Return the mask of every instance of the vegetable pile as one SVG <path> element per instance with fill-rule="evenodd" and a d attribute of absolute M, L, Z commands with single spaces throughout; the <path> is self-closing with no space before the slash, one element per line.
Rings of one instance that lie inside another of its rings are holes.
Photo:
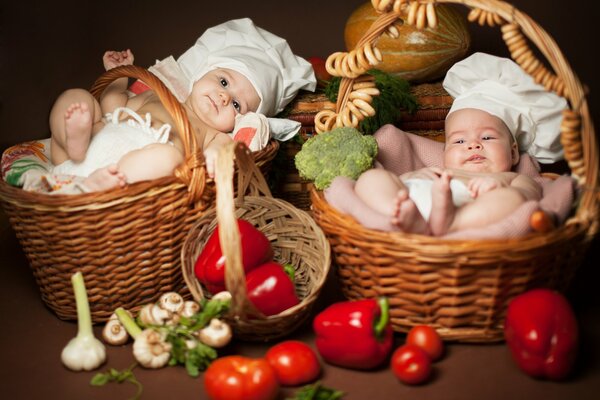
<path fill-rule="evenodd" d="M 187 371 L 190 376 L 198 376 L 217 356 L 216 348 L 223 347 L 229 343 L 232 337 L 231 329 L 227 324 L 218 318 L 228 310 L 230 299 L 217 298 L 199 303 L 191 301 L 184 301 L 180 295 L 174 292 L 170 292 L 162 295 L 157 303 L 144 306 L 138 315 L 137 322 L 122 308 L 118 308 L 115 313 L 119 321 L 134 340 L 133 347 L 133 355 L 138 363 L 147 368 L 159 368 L 169 365 L 185 365 Z"/>
<path fill-rule="evenodd" d="M 298 304 L 300 300 L 296 294 L 293 279 L 293 267 L 282 265 L 273 260 L 274 253 L 270 242 L 267 237 L 250 223 L 242 219 L 237 219 L 240 236 L 243 268 L 246 276 L 247 294 L 248 298 L 258 310 L 266 316 L 275 315 Z M 225 290 L 225 261 L 219 240 L 219 227 L 217 226 L 207 241 L 194 266 L 195 275 L 208 291 L 215 294 Z"/>
<path fill-rule="evenodd" d="M 363 172 L 372 167 L 378 150 L 376 140 L 371 136 L 362 135 L 359 131 L 353 128 L 343 127 L 311 137 L 303 144 L 302 149 L 295 155 L 295 165 L 301 177 L 313 181 L 316 188 L 320 190 L 327 188 L 335 177 L 343 176 L 355 179 Z"/>
<path fill-rule="evenodd" d="M 94 376 L 90 383 L 99 386 L 112 382 L 129 382 L 137 387 L 136 399 L 142 395 L 142 385 L 132 373 L 137 364 L 147 368 L 160 368 L 165 366 L 184 365 L 189 375 L 195 378 L 204 370 L 204 389 L 211 400 L 273 400 L 280 397 L 280 387 L 300 387 L 292 400 L 334 400 L 343 397 L 342 392 L 322 386 L 318 380 L 323 372 L 319 356 L 327 363 L 349 369 L 370 370 L 388 363 L 393 375 L 404 384 L 417 385 L 429 382 L 436 363 L 444 354 L 444 343 L 434 328 L 424 325 L 414 326 L 407 334 L 406 341 L 392 352 L 394 336 L 389 318 L 389 306 L 386 298 L 334 302 L 314 317 L 313 324 L 317 352 L 307 344 L 296 340 L 285 340 L 270 347 L 262 357 L 251 358 L 235 354 L 217 358 L 217 350 L 227 345 L 232 339 L 232 332 L 228 324 L 220 319 L 228 310 L 232 295 L 222 290 L 209 300 L 200 302 L 187 301 L 177 293 L 169 292 L 162 295 L 156 303 L 145 305 L 135 318 L 126 310 L 118 308 L 105 325 L 102 336 L 107 344 L 121 345 L 133 338 L 133 353 L 136 363 L 121 372 L 112 368 Z M 557 292 L 545 289 L 534 289 L 515 297 L 509 305 L 505 323 L 505 338 L 517 365 L 530 376 L 555 380 L 567 377 L 574 365 L 578 341 L 577 320 L 567 300 Z M 88 301 L 82 274 L 78 272 L 72 276 L 78 315 L 78 335 L 64 347 L 61 358 L 66 367 L 73 370 L 93 370 L 106 361 L 105 347 L 93 334 Z M 270 260 L 273 252 L 268 241 L 252 230 L 245 221 L 240 221 L 240 230 L 246 230 L 248 259 L 258 265 L 248 269 L 248 277 L 263 267 L 284 269 Z M 221 283 L 217 278 L 223 271 L 222 255 L 216 246 L 201 259 L 206 265 L 202 276 L 217 276 L 211 281 L 217 288 Z M 267 298 L 266 304 L 256 303 L 259 308 L 266 309 L 279 298 Z"/>

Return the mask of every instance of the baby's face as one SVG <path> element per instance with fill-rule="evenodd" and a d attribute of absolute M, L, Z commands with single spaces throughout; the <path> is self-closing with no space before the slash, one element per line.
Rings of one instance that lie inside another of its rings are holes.
<path fill-rule="evenodd" d="M 241 73 L 228 69 L 221 68 L 213 70 L 207 73 L 194 83 L 191 94 L 186 101 L 200 120 L 221 132 L 230 132 L 234 129 L 236 115 L 251 112 L 255 112 L 260 104 L 260 97 L 249 80 Z"/>
<path fill-rule="evenodd" d="M 502 120 L 484 111 L 475 109 L 462 109 L 451 113 L 446 120 L 446 140 L 444 158 L 444 167 L 484 173 L 493 173 L 510 171 L 512 167 L 518 160 L 518 152 L 517 145 L 513 139 L 510 132 Z"/>

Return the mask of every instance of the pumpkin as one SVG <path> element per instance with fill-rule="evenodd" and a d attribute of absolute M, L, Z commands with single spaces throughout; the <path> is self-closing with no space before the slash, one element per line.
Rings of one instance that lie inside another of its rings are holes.
<path fill-rule="evenodd" d="M 437 4 L 436 8 L 438 19 L 438 25 L 436 29 L 427 28 L 419 30 L 414 26 L 403 24 L 401 20 L 396 23 L 400 36 L 395 39 L 383 33 L 376 43 L 383 56 L 383 61 L 374 67 L 412 82 L 421 82 L 434 80 L 443 76 L 454 63 L 465 57 L 470 45 L 470 35 L 468 30 L 466 18 L 450 5 Z M 344 33 L 346 47 L 349 51 L 353 49 L 378 16 L 372 5 L 368 2 L 356 9 L 347 20 Z"/>

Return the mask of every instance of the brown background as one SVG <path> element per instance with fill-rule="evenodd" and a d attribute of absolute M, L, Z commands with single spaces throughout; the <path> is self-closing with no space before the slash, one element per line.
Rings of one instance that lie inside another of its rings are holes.
<path fill-rule="evenodd" d="M 98 2 L 74 1 L 3 1 L 0 7 L 0 148 L 23 141 L 48 137 L 47 117 L 55 97 L 68 87 L 88 87 L 103 70 L 101 59 L 104 50 L 130 48 L 135 52 L 136 64 L 146 66 L 171 54 L 177 56 L 187 49 L 206 28 L 232 18 L 250 17 L 260 26 L 286 38 L 296 53 L 303 56 L 325 56 L 344 47 L 343 30 L 346 18 L 363 0 L 328 1 L 324 0 L 280 1 L 267 0 L 189 1 L 127 0 Z M 504 345 L 473 345 L 449 344 L 447 357 L 436 365 L 437 372 L 432 382 L 422 387 L 407 387 L 395 381 L 388 368 L 362 374 L 326 365 L 323 382 L 348 392 L 346 399 L 385 399 L 408 398 L 431 399 L 596 399 L 600 390 L 600 303 L 596 292 L 598 273 L 592 259 L 595 249 L 579 271 L 568 294 L 580 322 L 582 348 L 574 376 L 564 383 L 536 381 L 520 373 L 512 362 Z M 61 349 L 75 333 L 75 324 L 60 321 L 43 305 L 25 259 L 4 217 L 0 212 L 0 313 L 4 321 L 0 336 L 0 397 L 10 399 L 121 399 L 133 395 L 133 388 L 122 385 L 94 389 L 87 384 L 93 373 L 72 373 L 63 368 L 59 359 Z M 580 78 L 590 89 L 589 101 L 595 121 L 599 118 L 597 65 L 590 57 L 597 49 L 598 13 L 591 12 L 595 2 L 572 2 L 553 0 L 514 0 L 516 7 L 530 15 L 553 36 Z M 201 379 L 190 379 L 181 367 L 156 371 L 136 370 L 136 374 L 145 386 L 144 399 L 184 398 L 204 398 Z M 506 56 L 497 28 L 477 28 L 472 23 L 473 49 Z M 107 367 L 124 368 L 132 363 L 131 348 L 109 348 Z M 260 357 L 269 345 L 236 343 L 226 351 Z M 340 298 L 332 276 L 318 307 Z M 313 344 L 313 335 L 306 325 L 292 336 Z M 404 339 L 397 335 L 398 344 Z"/>
<path fill-rule="evenodd" d="M 103 71 L 101 58 L 104 51 L 129 48 L 134 52 L 136 65 L 151 66 L 154 61 L 171 55 L 178 56 L 191 46 L 206 28 L 233 18 L 250 17 L 260 26 L 287 39 L 294 51 L 303 57 L 318 56 L 325 57 L 332 52 L 344 49 L 343 31 L 346 20 L 353 10 L 366 0 L 304 0 L 300 1 L 248 0 L 209 1 L 191 0 L 129 0 L 94 2 L 65 0 L 53 1 L 30 1 L 4 0 L 0 14 L 0 146 L 49 136 L 47 116 L 55 98 L 65 89 L 73 87 L 88 88 Z M 589 86 L 591 108 L 598 117 L 597 96 L 598 81 L 597 64 L 591 61 L 591 53 L 598 50 L 597 13 L 592 12 L 593 1 L 575 2 L 556 0 L 514 0 L 513 5 L 530 15 L 553 36 L 583 83 Z M 497 28 L 479 28 L 472 23 L 473 50 L 493 52 L 498 55 L 508 55 Z"/>

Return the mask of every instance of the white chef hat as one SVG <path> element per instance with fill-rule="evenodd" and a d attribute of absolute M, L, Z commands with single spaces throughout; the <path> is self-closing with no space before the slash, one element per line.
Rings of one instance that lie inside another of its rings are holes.
<path fill-rule="evenodd" d="M 453 65 L 447 72 L 443 85 L 447 92 L 455 98 L 449 113 L 466 108 L 472 108 L 485 111 L 501 119 L 508 127 L 518 144 L 520 151 L 526 152 L 533 156 L 541 163 L 553 163 L 563 158 L 563 151 L 560 141 L 560 126 L 562 118 L 562 112 L 567 106 L 566 100 L 534 82 L 533 78 L 510 59 L 498 57 L 483 53 L 476 53 Z"/>
<path fill-rule="evenodd" d="M 254 25 L 250 18 L 243 19 L 231 20 L 206 30 L 191 48 L 176 61 L 184 75 L 183 82 L 180 76 L 167 85 L 182 102 L 190 94 L 194 83 L 209 71 L 219 68 L 228 68 L 240 73 L 249 79 L 258 93 L 261 101 L 257 112 L 271 117 L 282 110 L 291 101 L 300 89 L 315 90 L 316 81 L 311 64 L 302 58 L 294 55 L 286 40 Z M 163 72 L 161 79 L 165 81 Z"/>

